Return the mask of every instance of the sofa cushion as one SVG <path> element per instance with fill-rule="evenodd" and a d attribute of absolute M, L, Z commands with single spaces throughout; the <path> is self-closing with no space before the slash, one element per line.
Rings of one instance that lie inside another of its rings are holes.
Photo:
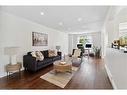
<path fill-rule="evenodd" d="M 41 52 L 44 56 L 44 58 L 48 58 L 48 50 L 43 50 L 45 51 L 41 51 Z"/>
<path fill-rule="evenodd" d="M 52 62 L 53 60 L 50 58 L 44 58 L 44 60 L 42 61 L 38 61 L 37 64 L 38 66 L 45 65 Z"/>
<path fill-rule="evenodd" d="M 59 56 L 54 56 L 49 58 L 52 58 L 53 61 L 60 60 L 62 58 Z"/>

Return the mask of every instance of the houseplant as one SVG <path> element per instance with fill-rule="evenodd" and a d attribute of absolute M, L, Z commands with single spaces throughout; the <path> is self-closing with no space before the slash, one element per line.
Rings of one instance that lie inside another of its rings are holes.
<path fill-rule="evenodd" d="M 87 40 L 88 39 L 84 36 L 81 36 L 79 40 L 79 44 L 77 44 L 77 48 L 80 49 L 81 49 L 82 53 L 84 53 L 84 45 L 86 44 Z"/>

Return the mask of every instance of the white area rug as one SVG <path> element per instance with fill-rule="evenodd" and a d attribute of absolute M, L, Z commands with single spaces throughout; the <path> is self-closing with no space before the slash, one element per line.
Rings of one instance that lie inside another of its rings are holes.
<path fill-rule="evenodd" d="M 73 65 L 72 69 L 72 73 L 67 72 L 63 73 L 59 73 L 55 74 L 53 70 L 52 70 L 49 72 L 41 76 L 40 78 L 45 80 L 53 84 L 62 88 L 64 88 L 71 79 L 74 74 L 78 69 L 78 67 L 74 67 Z"/>

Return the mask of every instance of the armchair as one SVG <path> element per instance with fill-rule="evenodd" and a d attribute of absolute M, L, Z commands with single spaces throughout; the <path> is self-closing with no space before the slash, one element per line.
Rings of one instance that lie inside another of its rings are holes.
<path fill-rule="evenodd" d="M 73 49 L 72 54 L 68 56 L 72 57 L 76 57 L 81 58 L 82 57 L 82 53 L 80 49 Z"/>

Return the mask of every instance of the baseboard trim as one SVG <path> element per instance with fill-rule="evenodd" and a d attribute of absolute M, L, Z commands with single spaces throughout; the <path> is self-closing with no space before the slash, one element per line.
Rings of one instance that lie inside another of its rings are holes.
<path fill-rule="evenodd" d="M 2 75 L 1 74 L 0 78 L 6 77 L 8 75 L 6 74 Z M 23 68 L 20 70 L 23 71 L 25 69 Z M 10 75 L 13 74 L 12 72 Z M 15 71 L 14 73 L 16 73 Z"/>
<path fill-rule="evenodd" d="M 108 75 L 110 81 L 113 87 L 113 89 L 117 89 L 117 87 L 114 80 L 113 79 L 112 75 L 109 69 L 105 63 L 105 68 Z"/>
<path fill-rule="evenodd" d="M 8 75 L 6 74 L 2 74 L 1 76 L 0 74 L 0 78 L 2 78 Z"/>

